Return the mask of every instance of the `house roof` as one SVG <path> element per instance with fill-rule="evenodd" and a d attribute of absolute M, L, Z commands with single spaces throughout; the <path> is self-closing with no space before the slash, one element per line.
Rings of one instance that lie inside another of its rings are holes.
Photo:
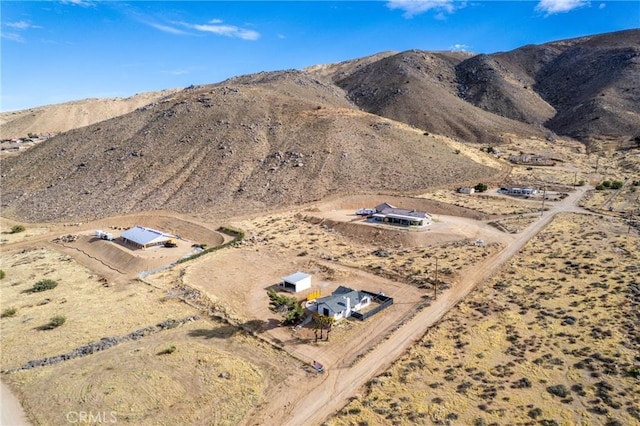
<path fill-rule="evenodd" d="M 290 283 L 295 284 L 308 278 L 312 276 L 311 275 L 301 272 L 297 272 L 293 274 L 282 278 L 283 281 Z"/>
<path fill-rule="evenodd" d="M 121 234 L 121 237 L 134 242 L 141 245 L 145 245 L 154 242 L 162 241 L 173 237 L 160 231 L 136 225 L 128 230 Z"/>
<path fill-rule="evenodd" d="M 393 206 L 385 202 L 375 207 L 375 209 L 377 212 L 381 212 L 387 209 L 395 209 L 395 206 Z"/>
<path fill-rule="evenodd" d="M 377 217 L 394 217 L 404 219 L 428 218 L 431 216 L 427 213 L 422 211 L 403 209 L 397 208 L 387 203 L 383 203 L 375 207 L 377 213 L 372 216 Z"/>
<path fill-rule="evenodd" d="M 344 311 L 346 308 L 346 298 L 350 299 L 350 305 L 352 308 L 361 301 L 362 297 L 359 291 L 343 286 L 339 286 L 332 294 L 333 295 L 320 298 L 317 301 L 318 307 L 322 304 L 326 305 L 334 314 Z"/>

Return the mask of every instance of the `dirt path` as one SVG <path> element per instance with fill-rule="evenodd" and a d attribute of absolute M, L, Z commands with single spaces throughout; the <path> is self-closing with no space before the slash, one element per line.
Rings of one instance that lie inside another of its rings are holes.
<path fill-rule="evenodd" d="M 295 426 L 302 425 L 320 424 L 330 415 L 341 409 L 348 401 L 367 381 L 381 373 L 395 360 L 399 357 L 431 327 L 435 324 L 452 308 L 469 294 L 475 287 L 489 278 L 507 261 L 521 250 L 527 242 L 549 224 L 557 213 L 579 210 L 577 203 L 588 188 L 583 186 L 560 202 L 550 205 L 551 210 L 542 213 L 540 219 L 532 224 L 515 238 L 501 251 L 489 257 L 482 263 L 473 267 L 472 273 L 460 273 L 462 279 L 457 282 L 447 291 L 441 294 L 437 300 L 396 331 L 385 341 L 380 344 L 353 367 L 338 368 L 327 364 L 327 371 L 321 379 L 299 387 L 308 388 L 306 392 L 299 388 L 289 390 L 287 399 L 282 393 L 269 402 L 259 414 L 254 412 L 251 419 L 245 419 L 250 424 L 265 424 L 271 422 Z"/>
<path fill-rule="evenodd" d="M 17 397 L 13 394 L 11 390 L 4 382 L 0 381 L 0 425 L 13 426 L 17 426 L 30 425 L 25 413 Z"/>

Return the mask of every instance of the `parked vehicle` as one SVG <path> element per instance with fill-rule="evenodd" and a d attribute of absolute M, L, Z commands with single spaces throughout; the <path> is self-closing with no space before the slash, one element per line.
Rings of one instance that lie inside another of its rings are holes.
<path fill-rule="evenodd" d="M 313 361 L 313 365 L 315 369 L 318 373 L 324 373 L 324 366 L 320 363 L 316 361 Z"/>
<path fill-rule="evenodd" d="M 356 211 L 356 215 L 364 216 L 368 216 L 373 215 L 376 211 L 375 209 L 365 208 L 364 208 Z"/>

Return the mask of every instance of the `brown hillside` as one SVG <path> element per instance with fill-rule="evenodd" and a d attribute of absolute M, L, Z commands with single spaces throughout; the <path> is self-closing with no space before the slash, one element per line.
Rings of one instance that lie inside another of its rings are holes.
<path fill-rule="evenodd" d="M 73 129 L 85 126 L 128 113 L 138 108 L 157 101 L 162 98 L 176 92 L 178 90 L 162 90 L 164 91 L 142 93 L 127 98 L 87 99 L 58 104 L 44 106 L 18 111 L 0 113 L 1 138 L 5 139 L 10 138 L 24 138 L 30 133 L 40 135 L 57 134 Z"/>
<path fill-rule="evenodd" d="M 348 92 L 350 98 L 360 107 L 366 111 L 407 123 L 420 129 L 469 141 L 489 143 L 499 141 L 502 134 L 515 133 L 526 135 L 542 135 L 538 128 L 481 109 L 459 97 L 456 66 L 465 59 L 469 58 L 470 54 L 462 52 L 448 52 L 434 53 L 418 51 L 409 51 L 385 58 L 361 68 L 349 76 L 336 83 Z"/>
<path fill-rule="evenodd" d="M 640 132 L 640 29 L 619 32 L 561 41 L 535 46 L 526 46 L 509 52 L 477 56 L 457 65 L 457 75 L 463 97 L 474 105 L 491 112 L 521 121 L 541 124 L 559 135 L 570 136 L 586 142 L 601 138 L 615 138 L 623 142 Z"/>
<path fill-rule="evenodd" d="M 184 90 L 159 102 L 113 119 L 62 134 L 15 157 L 3 159 L 3 214 L 26 220 L 75 220 L 157 209 L 226 216 L 313 201 L 334 193 L 409 191 L 466 180 L 475 180 L 494 175 L 496 170 L 479 164 L 460 154 L 440 139 L 429 137 L 404 125 L 353 109 L 340 89 L 302 72 L 277 72 L 236 78 L 221 84 Z"/>

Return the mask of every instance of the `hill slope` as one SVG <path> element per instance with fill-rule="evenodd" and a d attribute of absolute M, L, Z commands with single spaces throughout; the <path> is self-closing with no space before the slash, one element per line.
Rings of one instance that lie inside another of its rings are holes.
<path fill-rule="evenodd" d="M 2 129 L 2 138 L 24 138 L 30 133 L 39 135 L 56 134 L 95 123 L 128 113 L 138 108 L 157 101 L 177 91 L 178 90 L 162 90 L 164 91 L 142 93 L 126 98 L 87 99 L 45 106 L 18 111 L 0 113 L 0 125 Z"/>
<path fill-rule="evenodd" d="M 463 180 L 475 180 L 496 174 L 496 170 L 476 163 L 460 154 L 439 139 L 427 136 L 406 126 L 355 109 L 336 86 L 301 72 L 278 72 L 239 77 L 220 84 L 186 90 L 120 117 L 64 133 L 18 156 L 3 160 L 3 214 L 27 220 L 72 220 L 107 216 L 145 210 L 160 209 L 225 216 L 312 201 L 336 193 L 394 191 L 410 191 Z"/>
<path fill-rule="evenodd" d="M 308 70 L 317 75 L 329 75 L 337 85 L 346 90 L 350 99 L 365 111 L 404 122 L 428 131 L 475 142 L 499 142 L 503 134 L 514 133 L 522 135 L 558 134 L 575 138 L 587 143 L 600 138 L 612 138 L 624 141 L 640 133 L 640 50 L 640 30 L 629 30 L 537 45 L 529 45 L 512 51 L 486 55 L 476 55 L 459 52 L 440 52 L 410 51 L 393 54 L 388 53 L 325 67 L 313 67 Z"/>

